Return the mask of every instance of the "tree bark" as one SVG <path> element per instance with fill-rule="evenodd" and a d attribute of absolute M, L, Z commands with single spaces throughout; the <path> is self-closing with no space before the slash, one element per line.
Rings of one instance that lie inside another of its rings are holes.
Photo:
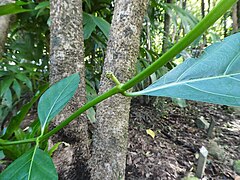
<path fill-rule="evenodd" d="M 237 4 L 235 4 L 232 9 L 232 15 L 233 25 L 232 23 L 233 30 L 232 31 L 233 33 L 238 32 L 238 13 Z"/>
<path fill-rule="evenodd" d="M 81 82 L 75 95 L 71 101 L 67 106 L 55 120 L 53 126 L 57 125 L 71 114 L 86 101 L 85 80 L 84 52 L 82 18 L 82 0 L 51 0 L 51 10 L 50 14 L 52 22 L 51 26 L 50 67 L 50 82 L 53 83 L 76 72 L 79 72 L 81 77 Z M 89 151 L 88 128 L 87 120 L 85 114 L 72 122 L 58 134 L 51 139 L 54 142 L 64 141 L 70 145 L 61 148 L 55 153 L 53 159 L 59 173 L 60 179 L 74 180 L 79 179 L 88 179 L 87 166 L 87 161 L 89 157 Z"/>
<path fill-rule="evenodd" d="M 169 42 L 168 38 L 170 29 L 170 17 L 167 12 L 165 12 L 164 17 L 164 29 L 163 38 L 162 53 L 165 53 L 167 51 Z M 172 3 L 172 0 L 167 0 L 164 2 L 168 3 Z"/>
<path fill-rule="evenodd" d="M 0 16 L 0 58 L 1 58 L 4 51 L 5 44 L 7 37 L 8 32 L 11 22 L 11 15 L 3 15 L 5 16 Z M 0 5 L 4 5 L 10 3 L 14 2 L 12 1 L 14 0 L 2 0 L 0 3 Z"/>
<path fill-rule="evenodd" d="M 237 15 L 238 23 L 238 27 L 240 27 L 240 1 L 238 1 L 237 4 Z"/>
<path fill-rule="evenodd" d="M 100 103 L 97 107 L 96 128 L 93 135 L 93 148 L 92 157 L 90 161 L 91 171 L 91 178 L 95 180 L 97 179 L 101 180 L 106 179 L 112 180 L 123 179 L 125 178 L 125 173 L 126 157 L 128 137 L 128 124 L 131 98 L 121 96 L 123 95 L 118 94 Z M 103 93 L 115 85 L 112 81 L 106 78 L 106 72 L 109 71 L 115 74 L 115 75 L 121 82 L 125 82 L 133 76 L 139 50 L 140 40 L 143 18 L 147 8 L 147 0 L 115 0 L 114 9 L 114 13 L 110 33 L 104 67 L 100 85 L 100 93 Z"/>

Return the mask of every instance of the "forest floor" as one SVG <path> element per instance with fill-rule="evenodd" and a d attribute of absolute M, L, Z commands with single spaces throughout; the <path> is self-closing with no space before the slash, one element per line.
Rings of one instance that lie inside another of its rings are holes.
<path fill-rule="evenodd" d="M 177 179 L 192 175 L 194 176 L 198 160 L 199 150 L 202 146 L 206 147 L 208 151 L 208 157 L 205 172 L 203 179 L 214 179 L 219 180 L 232 179 L 239 180 L 239 176 L 233 171 L 233 162 L 240 159 L 240 114 L 236 112 L 231 108 L 224 106 L 188 101 L 186 108 L 181 108 L 173 103 L 168 99 L 161 99 L 162 103 L 159 109 L 146 105 L 139 105 L 139 100 L 133 100 L 130 117 L 129 138 L 126 177 L 127 180 L 163 180 L 168 179 L 172 180 Z M 212 138 L 207 138 L 207 129 L 199 129 L 196 125 L 196 120 L 200 118 L 206 120 L 210 123 L 213 119 L 216 123 Z M 157 135 L 153 138 L 147 134 L 146 129 L 150 129 Z"/>

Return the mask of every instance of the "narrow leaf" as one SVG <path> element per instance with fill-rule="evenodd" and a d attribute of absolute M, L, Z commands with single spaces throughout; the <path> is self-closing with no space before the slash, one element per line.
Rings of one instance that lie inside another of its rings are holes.
<path fill-rule="evenodd" d="M 0 93 L 1 91 L 0 96 L 4 96 L 2 95 L 8 90 L 11 85 L 13 81 L 13 80 L 14 79 L 10 78 L 6 77 L 8 78 L 3 78 L 1 82 L 1 86 L 0 91 Z"/>
<path fill-rule="evenodd" d="M 29 180 L 34 179 L 46 179 L 57 180 L 58 178 L 57 173 L 51 158 L 50 158 L 48 154 L 40 149 L 36 148 L 34 148 L 24 154 L 7 167 L 7 169 L 0 174 L 0 179 L 25 179 Z"/>
<path fill-rule="evenodd" d="M 21 93 L 21 87 L 17 80 L 14 80 L 12 87 L 15 92 L 18 99 L 20 99 Z"/>
<path fill-rule="evenodd" d="M 93 20 L 98 27 L 100 28 L 104 35 L 108 38 L 110 29 L 110 24 L 105 20 L 103 18 L 92 16 Z"/>
<path fill-rule="evenodd" d="M 19 74 L 21 73 L 17 74 L 16 73 L 16 78 L 20 80 L 25 83 L 28 88 L 32 91 L 32 83 L 30 79 L 24 74 Z"/>
<path fill-rule="evenodd" d="M 10 89 L 8 88 L 5 92 L 3 96 L 2 105 L 6 105 L 8 108 L 12 108 L 12 94 Z"/>
<path fill-rule="evenodd" d="M 84 28 L 83 26 L 84 34 L 84 39 L 88 39 L 91 35 L 94 30 L 95 30 L 96 26 L 95 22 L 93 20 L 92 15 L 87 13 L 83 13 L 83 20 Z"/>
<path fill-rule="evenodd" d="M 130 95 L 141 95 L 164 96 L 176 98 L 181 98 L 212 103 L 229 105 L 230 106 L 240 106 L 240 93 L 239 89 L 240 85 L 240 33 L 238 33 L 228 37 L 222 42 L 216 43 L 206 48 L 204 54 L 200 58 L 196 59 L 191 58 L 185 61 L 162 77 L 154 83 L 145 89 L 141 91 L 133 93 L 130 93 Z"/>
<path fill-rule="evenodd" d="M 80 78 L 78 74 L 77 73 L 61 80 L 49 88 L 42 96 L 39 101 L 38 106 L 38 114 L 41 125 L 42 131 L 43 132 L 45 127 L 64 107 L 67 103 L 73 96 L 78 87 L 79 81 L 80 83 Z"/>

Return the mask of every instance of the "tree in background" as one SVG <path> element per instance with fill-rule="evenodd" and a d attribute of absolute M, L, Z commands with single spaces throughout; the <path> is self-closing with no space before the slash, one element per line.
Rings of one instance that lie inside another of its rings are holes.
<path fill-rule="evenodd" d="M 0 28 L 1 26 L 0 31 L 0 58 L 2 57 L 2 53 L 4 52 L 5 43 L 6 41 L 9 28 L 11 21 L 11 15 L 7 15 L 3 16 L 0 16 Z M 14 2 L 11 0 L 2 0 L 0 3 L 0 5 L 8 4 L 9 3 Z"/>
<path fill-rule="evenodd" d="M 54 126 L 58 125 L 63 120 L 70 116 L 70 114 L 83 105 L 86 101 L 85 78 L 84 53 L 83 35 L 82 16 L 82 1 L 69 0 L 60 1 L 56 0 L 52 0 L 51 3 L 50 13 L 51 17 L 51 36 L 50 40 L 51 44 L 50 53 L 50 81 L 53 83 L 65 77 L 77 72 L 80 72 L 81 82 L 77 91 L 77 92 L 72 100 L 62 112 L 54 121 Z M 86 171 L 87 165 L 87 161 L 89 157 L 89 150 L 88 127 L 86 116 L 84 115 L 68 125 L 63 131 L 52 138 L 54 143 L 62 141 L 68 143 L 68 145 L 59 149 L 54 155 L 54 161 L 57 167 L 61 179 L 87 179 Z"/>

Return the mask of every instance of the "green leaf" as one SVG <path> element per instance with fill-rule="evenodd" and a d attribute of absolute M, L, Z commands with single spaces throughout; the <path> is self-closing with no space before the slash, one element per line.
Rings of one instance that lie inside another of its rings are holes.
<path fill-rule="evenodd" d="M 88 109 L 86 113 L 87 113 L 87 117 L 90 121 L 91 123 L 95 123 L 96 121 L 96 112 L 94 108 L 92 107 Z"/>
<path fill-rule="evenodd" d="M 37 10 L 45 8 L 49 8 L 50 4 L 50 2 L 48 1 L 43 1 L 45 2 L 40 2 L 35 8 L 35 10 Z"/>
<path fill-rule="evenodd" d="M 11 180 L 18 179 L 25 179 L 29 180 L 34 179 L 46 179 L 57 180 L 58 176 L 52 160 L 47 153 L 38 148 L 34 148 L 24 154 L 7 167 L 5 171 L 3 171 L 0 175 L 0 179 L 13 179 Z"/>
<path fill-rule="evenodd" d="M 104 35 L 108 38 L 110 29 L 110 24 L 105 20 L 103 18 L 92 16 L 93 20 L 98 27 L 100 28 Z"/>
<path fill-rule="evenodd" d="M 7 78 L 9 77 L 5 78 L 1 81 L 1 85 L 0 92 L 1 90 L 0 96 L 4 96 L 2 95 L 8 90 L 11 85 L 13 81 L 13 79 L 11 78 Z"/>
<path fill-rule="evenodd" d="M 16 78 L 20 80 L 25 83 L 28 88 L 32 91 L 32 85 L 31 80 L 24 74 L 19 74 L 21 73 L 17 74 L 16 73 Z"/>
<path fill-rule="evenodd" d="M 0 152 L 0 160 L 4 159 L 5 157 L 5 156 L 2 150 Z"/>
<path fill-rule="evenodd" d="M 3 96 L 2 105 L 5 105 L 10 108 L 12 107 L 12 94 L 10 89 L 8 88 L 5 92 Z"/>
<path fill-rule="evenodd" d="M 18 129 L 21 123 L 24 119 L 29 111 L 33 105 L 39 98 L 47 88 L 48 86 L 48 84 L 41 86 L 38 91 L 37 91 L 35 95 L 31 100 L 31 101 L 24 105 L 21 109 L 17 114 L 16 116 L 15 116 L 11 119 L 9 124 L 7 128 L 5 133 L 2 138 L 4 139 L 8 139 L 12 134 L 14 131 Z"/>
<path fill-rule="evenodd" d="M 31 3 L 33 2 L 28 2 L 18 1 L 20 2 L 13 3 L 9 3 L 5 5 L 0 6 L 0 16 L 10 14 L 15 14 L 19 13 L 32 11 L 34 9 L 25 9 L 21 6 L 23 5 L 26 5 Z"/>
<path fill-rule="evenodd" d="M 15 81 L 14 79 L 12 87 L 16 94 L 18 99 L 20 99 L 21 93 L 21 87 L 16 79 Z"/>
<path fill-rule="evenodd" d="M 61 80 L 49 88 L 42 96 L 39 101 L 38 106 L 38 114 L 41 125 L 41 131 L 43 132 L 47 124 L 62 110 L 67 103 L 73 96 L 78 87 L 80 80 L 78 73 L 77 73 Z"/>
<path fill-rule="evenodd" d="M 84 34 L 84 39 L 88 39 L 91 35 L 94 30 L 95 30 L 96 26 L 95 22 L 93 20 L 92 15 L 91 15 L 87 13 L 83 13 L 83 20 L 84 28 L 83 26 Z"/>
<path fill-rule="evenodd" d="M 169 72 L 150 86 L 143 90 L 135 93 L 130 93 L 130 95 L 141 95 L 164 96 L 176 98 L 188 99 L 193 100 L 226 105 L 233 106 L 240 106 L 240 93 L 239 89 L 240 85 L 240 33 L 238 33 L 228 37 L 222 42 L 214 44 L 205 49 L 205 53 L 201 57 L 197 59 L 192 58 L 185 61 L 181 64 Z"/>

